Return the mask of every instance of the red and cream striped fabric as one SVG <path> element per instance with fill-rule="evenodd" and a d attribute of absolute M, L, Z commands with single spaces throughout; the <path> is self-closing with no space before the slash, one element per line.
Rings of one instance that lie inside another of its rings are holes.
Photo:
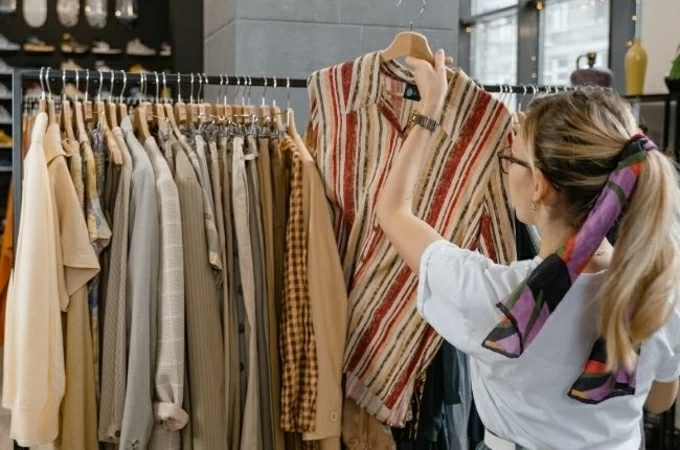
<path fill-rule="evenodd" d="M 415 303 L 417 279 L 383 235 L 375 218 L 375 200 L 384 183 L 393 158 L 402 145 L 408 119 L 418 104 L 403 97 L 408 83 L 415 84 L 412 72 L 395 62 L 381 63 L 380 53 L 372 53 L 349 62 L 315 72 L 308 81 L 311 106 L 310 140 L 334 213 L 335 231 L 348 289 L 350 310 L 347 347 L 345 352 L 346 394 L 384 423 L 402 427 L 407 415 L 415 381 L 423 375 L 442 341 L 418 314 Z M 512 217 L 496 155 L 502 148 L 510 131 L 511 115 L 504 105 L 479 87 L 462 71 L 456 70 L 451 79 L 444 112 L 429 148 L 422 148 L 428 154 L 416 192 L 416 212 L 454 244 L 470 249 L 478 249 L 496 261 L 509 263 L 515 256 Z"/>

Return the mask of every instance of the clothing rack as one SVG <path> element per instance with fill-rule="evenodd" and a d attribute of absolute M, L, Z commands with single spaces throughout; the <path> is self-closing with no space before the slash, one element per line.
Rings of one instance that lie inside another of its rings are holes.
<path fill-rule="evenodd" d="M 12 75 L 12 124 L 13 128 L 12 165 L 14 213 L 14 242 L 17 240 L 20 223 L 22 191 L 22 173 L 23 169 L 22 146 L 22 107 L 24 87 L 29 82 L 47 83 L 47 87 L 56 86 L 58 90 L 67 82 L 86 83 L 86 91 L 91 83 L 100 90 L 103 85 L 134 86 L 174 86 L 191 85 L 192 97 L 194 85 L 204 86 L 241 87 L 259 87 L 289 89 L 307 87 L 307 79 L 280 77 L 259 77 L 224 75 L 215 75 L 176 73 L 126 73 L 121 71 L 107 72 L 93 70 L 29 69 L 14 69 Z M 478 85 L 489 93 L 525 95 L 548 94 L 577 89 L 581 87 L 539 85 L 497 85 Z M 23 449 L 18 444 L 14 443 L 14 449 Z M 59 94 L 51 94 L 54 98 L 60 98 Z"/>

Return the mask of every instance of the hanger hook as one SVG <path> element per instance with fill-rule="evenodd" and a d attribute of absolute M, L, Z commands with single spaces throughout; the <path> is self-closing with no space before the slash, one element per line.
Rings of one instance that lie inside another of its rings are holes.
<path fill-rule="evenodd" d="M 226 73 L 225 76 L 225 90 L 224 101 L 224 105 L 227 105 L 228 103 L 229 84 L 229 77 Z"/>
<path fill-rule="evenodd" d="M 159 84 L 159 79 L 158 72 L 156 71 L 154 71 L 155 81 L 155 103 L 160 103 L 159 100 L 159 92 L 160 88 Z"/>
<path fill-rule="evenodd" d="M 165 72 L 162 72 L 161 75 L 162 75 L 163 85 L 163 92 L 162 103 L 167 103 L 167 99 L 166 95 L 167 89 L 167 80 Z"/>
<path fill-rule="evenodd" d="M 48 97 L 51 101 L 52 97 L 52 93 L 50 84 L 49 79 L 49 74 L 50 68 L 48 67 L 46 71 L 45 78 L 46 83 L 47 85 L 48 93 Z"/>
<path fill-rule="evenodd" d="M 420 19 L 422 17 L 425 12 L 426 8 L 426 2 L 425 0 L 421 0 L 421 9 L 419 13 L 415 18 L 410 21 L 410 30 L 413 31 L 413 27 L 414 23 Z M 399 0 L 399 2 L 394 6 L 399 7 L 403 2 L 403 0 Z"/>
<path fill-rule="evenodd" d="M 276 90 L 278 86 L 277 84 L 278 82 L 276 77 L 273 77 L 273 86 L 274 92 L 272 101 L 272 105 L 275 109 L 276 105 Z"/>
<path fill-rule="evenodd" d="M 178 90 L 177 97 L 177 102 L 182 102 L 181 89 L 181 77 L 179 71 L 177 74 L 177 92 Z"/>
<path fill-rule="evenodd" d="M 41 99 L 45 100 L 45 93 L 44 78 L 44 73 L 45 67 L 41 67 L 40 72 L 39 79 L 41 87 L 42 92 L 41 93 Z"/>
<path fill-rule="evenodd" d="M 62 102 L 65 102 L 66 100 L 65 86 L 66 82 L 66 70 L 64 69 L 62 69 Z"/>
<path fill-rule="evenodd" d="M 99 74 L 99 80 L 98 93 L 96 99 L 97 102 L 101 101 L 101 93 L 103 85 L 103 73 L 99 68 L 97 71 Z"/>
<path fill-rule="evenodd" d="M 190 103 L 194 103 L 194 95 L 193 97 L 194 89 L 194 73 L 191 73 L 190 76 Z"/>
<path fill-rule="evenodd" d="M 110 81 L 111 85 L 111 89 L 108 102 L 113 102 L 113 95 L 115 79 L 115 71 L 112 70 L 111 73 L 111 77 Z"/>
<path fill-rule="evenodd" d="M 125 71 L 123 70 L 121 70 L 122 80 L 123 78 L 123 84 L 121 92 L 119 98 L 119 103 L 123 104 L 124 98 L 124 93 L 126 88 L 127 80 L 127 76 Z"/>
<path fill-rule="evenodd" d="M 266 74 L 263 73 L 264 87 L 262 97 L 262 106 L 265 106 L 266 100 L 266 96 L 268 85 L 268 81 L 266 77 Z"/>
<path fill-rule="evenodd" d="M 223 74 L 220 73 L 219 76 L 219 89 L 217 94 L 215 103 L 219 103 L 223 89 L 223 84 L 224 80 L 223 78 Z"/>
<path fill-rule="evenodd" d="M 287 90 L 287 109 L 290 109 L 291 105 L 291 98 L 290 83 L 290 79 L 291 78 L 287 77 L 287 82 L 286 86 Z"/>
<path fill-rule="evenodd" d="M 89 85 L 90 73 L 89 69 L 86 69 L 86 84 L 84 100 L 87 104 L 88 100 L 89 90 Z"/>
<path fill-rule="evenodd" d="M 79 81 L 80 83 L 79 76 L 79 70 L 75 70 L 74 72 L 75 74 L 76 92 L 76 101 L 78 100 L 79 90 Z"/>
<path fill-rule="evenodd" d="M 252 86 L 252 79 L 249 75 L 248 77 L 248 105 L 250 105 L 252 104 L 251 100 Z"/>
<path fill-rule="evenodd" d="M 204 102 L 205 100 L 205 91 L 207 87 L 209 84 L 209 79 L 205 72 L 204 74 L 203 72 L 204 83 L 203 100 Z"/>
<path fill-rule="evenodd" d="M 201 98 L 203 85 L 203 79 L 201 75 L 202 74 L 197 74 L 198 80 L 198 93 L 196 99 L 197 102 L 202 102 Z"/>

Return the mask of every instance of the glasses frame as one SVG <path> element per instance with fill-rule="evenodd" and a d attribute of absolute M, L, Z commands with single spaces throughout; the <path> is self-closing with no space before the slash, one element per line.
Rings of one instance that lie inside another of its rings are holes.
<path fill-rule="evenodd" d="M 507 161 L 511 164 L 517 164 L 529 170 L 533 170 L 532 169 L 531 165 L 527 162 L 514 157 L 505 153 L 512 147 L 506 147 L 497 154 L 501 171 L 502 173 L 508 175 L 509 171 L 504 170 L 503 160 Z"/>

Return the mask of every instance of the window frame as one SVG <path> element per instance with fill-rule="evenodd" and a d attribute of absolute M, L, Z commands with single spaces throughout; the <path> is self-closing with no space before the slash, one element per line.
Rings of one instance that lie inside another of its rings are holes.
<path fill-rule="evenodd" d="M 506 7 L 476 15 L 471 15 L 472 0 L 460 0 L 460 18 L 457 63 L 465 72 L 471 73 L 471 58 L 472 28 L 475 24 L 492 18 L 496 16 L 503 16 L 512 11 L 516 11 L 518 28 L 517 69 L 517 76 L 518 84 L 536 84 L 539 79 L 539 70 L 541 66 L 540 44 L 541 32 L 541 15 L 546 3 L 560 0 L 518 0 L 517 5 Z M 637 23 L 632 17 L 638 17 L 637 10 L 637 0 L 609 0 L 610 9 L 609 16 L 609 58 L 607 66 L 614 72 L 613 88 L 622 93 L 625 89 L 624 64 L 625 55 L 637 32 Z"/>

